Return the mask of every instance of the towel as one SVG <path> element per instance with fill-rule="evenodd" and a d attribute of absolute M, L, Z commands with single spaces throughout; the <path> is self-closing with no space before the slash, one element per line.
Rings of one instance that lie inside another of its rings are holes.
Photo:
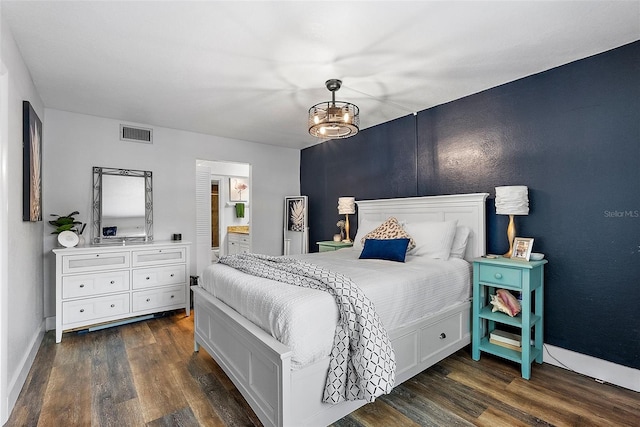
<path fill-rule="evenodd" d="M 244 215 L 245 207 L 244 203 L 237 203 L 235 204 L 236 216 L 238 218 L 244 218 Z"/>

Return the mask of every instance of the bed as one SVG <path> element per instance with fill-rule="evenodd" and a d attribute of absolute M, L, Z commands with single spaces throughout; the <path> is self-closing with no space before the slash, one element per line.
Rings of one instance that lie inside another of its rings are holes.
<path fill-rule="evenodd" d="M 319 426 L 328 425 L 367 403 L 363 400 L 347 401 L 336 404 L 323 403 L 322 398 L 329 363 L 328 356 L 299 365 L 294 351 L 201 286 L 194 286 L 195 338 L 195 351 L 203 346 L 231 379 L 265 426 Z M 400 322 L 388 331 L 396 360 L 396 386 L 470 343 L 470 301 L 466 298 L 454 302 L 430 314 L 408 322 Z M 485 207 L 486 193 L 361 201 L 357 202 L 359 227 L 373 223 L 381 223 L 390 217 L 395 217 L 402 223 L 456 221 L 458 226 L 466 226 L 471 230 L 463 257 L 467 261 L 485 254 Z"/>

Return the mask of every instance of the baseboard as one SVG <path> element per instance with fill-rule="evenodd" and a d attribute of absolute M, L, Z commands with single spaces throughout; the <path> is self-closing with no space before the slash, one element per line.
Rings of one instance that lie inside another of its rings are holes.
<path fill-rule="evenodd" d="M 7 401 L 9 413 L 11 412 L 25 383 L 27 377 L 32 366 L 44 336 L 45 330 L 45 322 L 43 321 L 35 332 L 30 342 L 29 351 L 24 354 L 20 362 L 20 369 L 17 370 L 8 385 Z"/>
<path fill-rule="evenodd" d="M 640 392 L 640 370 L 628 367 L 558 347 L 545 344 L 544 346 L 543 359 L 544 363 L 548 363 L 562 368 L 571 370 L 593 378 L 597 381 L 609 383 L 635 391 Z"/>
<path fill-rule="evenodd" d="M 55 316 L 45 317 L 45 331 L 55 330 L 56 328 L 56 318 Z"/>

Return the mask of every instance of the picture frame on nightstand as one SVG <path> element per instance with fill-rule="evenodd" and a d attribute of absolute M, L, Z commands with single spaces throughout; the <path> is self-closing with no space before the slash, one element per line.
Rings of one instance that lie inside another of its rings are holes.
<path fill-rule="evenodd" d="M 532 250 L 534 239 L 532 238 L 527 238 L 515 237 L 513 244 L 513 252 L 510 259 L 516 259 L 520 260 L 529 261 Z"/>

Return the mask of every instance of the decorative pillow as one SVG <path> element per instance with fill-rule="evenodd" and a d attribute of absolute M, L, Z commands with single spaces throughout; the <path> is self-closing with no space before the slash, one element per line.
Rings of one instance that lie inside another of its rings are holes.
<path fill-rule="evenodd" d="M 366 239 L 376 239 L 380 240 L 405 238 L 409 239 L 409 242 L 407 250 L 413 249 L 416 245 L 416 244 L 411 235 L 406 232 L 395 217 L 389 217 L 388 219 L 375 229 L 365 235 L 360 242 L 364 245 Z"/>
<path fill-rule="evenodd" d="M 469 236 L 470 236 L 471 230 L 468 226 L 458 226 L 455 234 L 450 253 L 450 258 L 458 258 L 463 259 L 465 254 Z"/>
<path fill-rule="evenodd" d="M 405 258 L 410 239 L 406 238 L 401 238 L 397 239 L 365 239 L 364 247 L 360 255 L 359 259 L 377 259 L 401 262 L 405 262 Z"/>
<path fill-rule="evenodd" d="M 410 255 L 419 256 L 423 256 L 436 259 L 448 260 L 449 258 L 454 237 L 456 232 L 457 220 L 452 221 L 432 222 L 419 222 L 406 224 L 405 229 L 415 239 L 416 247 L 411 251 Z"/>

